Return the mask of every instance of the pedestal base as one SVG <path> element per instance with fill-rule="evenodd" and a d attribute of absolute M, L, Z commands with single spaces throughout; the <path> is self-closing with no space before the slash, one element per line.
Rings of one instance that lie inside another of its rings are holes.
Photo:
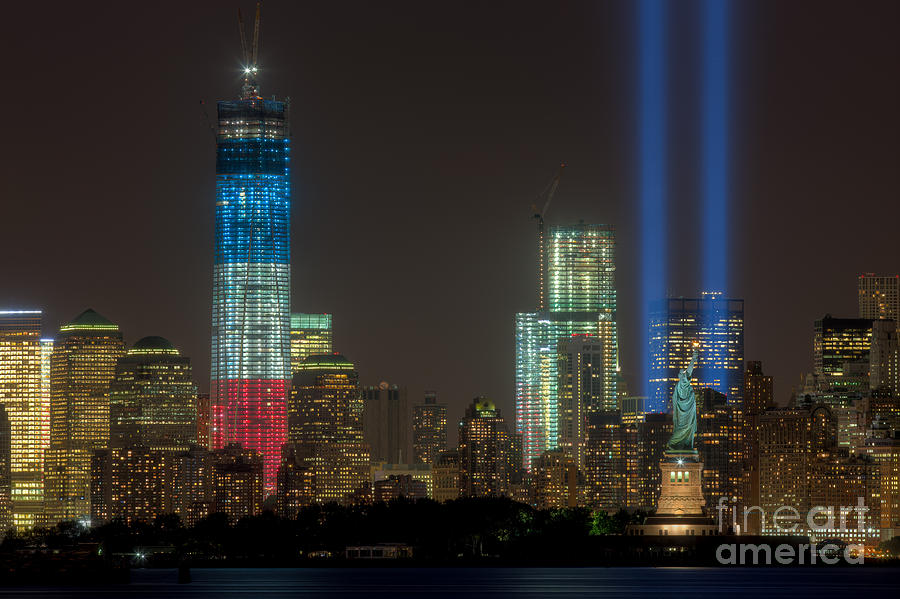
<path fill-rule="evenodd" d="M 661 491 L 657 507 L 657 515 L 674 515 L 679 516 L 704 515 L 705 501 L 702 492 L 702 479 L 703 463 L 699 461 L 699 456 L 695 450 L 688 451 L 666 451 L 660 462 L 661 476 Z"/>

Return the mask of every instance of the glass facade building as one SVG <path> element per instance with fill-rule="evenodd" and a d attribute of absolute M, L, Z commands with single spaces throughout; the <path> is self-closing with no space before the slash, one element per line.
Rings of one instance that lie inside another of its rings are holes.
<path fill-rule="evenodd" d="M 0 403 L 5 407 L 10 425 L 10 478 L 11 524 L 19 531 L 27 530 L 35 525 L 43 509 L 43 491 L 44 459 L 49 431 L 45 425 L 48 408 L 44 399 L 49 390 L 42 375 L 43 356 L 41 337 L 42 312 L 35 310 L 2 310 L 0 314 Z"/>
<path fill-rule="evenodd" d="M 530 470 L 532 460 L 560 446 L 559 367 L 559 340 L 576 335 L 594 335 L 602 349 L 602 368 L 597 388 L 607 408 L 616 410 L 618 358 L 615 271 L 615 229 L 608 225 L 577 224 L 551 227 L 545 242 L 547 273 L 547 311 L 516 314 L 516 432 L 522 435 L 524 467 Z"/>
<path fill-rule="evenodd" d="M 291 313 L 290 342 L 291 372 L 295 373 L 301 368 L 304 360 L 311 355 L 324 355 L 333 353 L 333 339 L 332 314 Z"/>
<path fill-rule="evenodd" d="M 110 385 L 110 448 L 144 447 L 155 450 L 185 450 L 197 443 L 196 387 L 193 382 L 190 359 L 184 356 L 166 339 L 159 337 L 145 337 L 137 342 L 117 364 L 115 376 Z"/>
<path fill-rule="evenodd" d="M 744 361 L 744 300 L 724 298 L 719 294 L 701 294 L 701 298 L 669 298 L 656 304 L 651 314 L 650 339 L 651 377 L 649 382 L 650 392 L 645 408 L 647 412 L 660 413 L 668 411 L 672 393 L 680 370 L 688 364 L 693 350 L 692 343 L 698 341 L 700 346 L 698 363 L 693 372 L 692 384 L 699 388 L 708 387 L 726 395 L 730 405 L 742 402 Z"/>
<path fill-rule="evenodd" d="M 290 379 L 290 202 L 288 108 L 286 102 L 260 98 L 254 85 L 245 85 L 241 100 L 218 102 L 216 181 L 216 239 L 212 315 L 211 406 L 211 445 L 215 450 L 236 443 L 263 456 L 266 491 L 273 492 L 282 444 L 286 441 L 286 397 Z"/>
<path fill-rule="evenodd" d="M 61 327 L 51 357 L 50 447 L 47 453 L 45 468 L 45 518 L 48 526 L 64 520 L 87 519 L 91 514 L 90 497 L 91 459 L 94 451 L 108 447 L 110 426 L 109 385 L 114 375 L 117 360 L 125 354 L 125 346 L 118 326 L 92 310 L 86 310 L 73 321 Z"/>

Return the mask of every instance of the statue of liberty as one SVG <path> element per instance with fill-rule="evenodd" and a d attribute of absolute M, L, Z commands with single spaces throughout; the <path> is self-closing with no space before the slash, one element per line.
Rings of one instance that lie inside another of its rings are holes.
<path fill-rule="evenodd" d="M 699 344 L 695 341 L 693 345 L 693 353 L 689 364 L 679 372 L 679 380 L 675 387 L 672 397 L 673 431 L 667 445 L 667 450 L 680 453 L 696 453 L 694 446 L 694 439 L 697 428 L 697 415 L 695 394 L 690 382 L 691 376 L 699 355 Z"/>

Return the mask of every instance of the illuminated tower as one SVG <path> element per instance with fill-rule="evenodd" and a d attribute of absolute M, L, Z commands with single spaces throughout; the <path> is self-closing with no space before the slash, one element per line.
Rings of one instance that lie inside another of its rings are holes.
<path fill-rule="evenodd" d="M 294 376 L 289 403 L 289 434 L 291 445 L 285 447 L 278 498 L 281 503 L 290 502 L 289 496 L 302 488 L 305 501 L 323 504 L 333 502 L 344 504 L 352 503 L 360 492 L 367 495 L 370 477 L 368 446 L 363 442 L 363 406 L 358 383 L 358 375 L 353 364 L 340 354 L 310 356 Z"/>
<path fill-rule="evenodd" d="M 858 276 L 858 294 L 859 318 L 875 320 L 880 319 L 891 319 L 896 321 L 900 316 L 900 276 L 878 276 L 872 273 L 868 273 Z"/>
<path fill-rule="evenodd" d="M 115 376 L 110 385 L 110 447 L 121 448 L 141 446 L 156 450 L 171 450 L 186 449 L 197 443 L 196 402 L 197 391 L 193 382 L 190 359 L 184 356 L 167 340 L 160 337 L 145 337 L 137 342 L 117 364 Z"/>
<path fill-rule="evenodd" d="M 608 404 L 606 409 L 616 409 L 618 356 L 616 309 L 615 264 L 615 231 L 611 225 L 578 224 L 552 227 L 546 240 L 547 268 L 547 311 L 516 314 L 516 432 L 523 436 L 523 464 L 529 470 L 533 459 L 559 446 L 559 340 L 578 334 L 595 336 L 602 364 L 595 390 Z"/>
<path fill-rule="evenodd" d="M 290 203 L 288 109 L 287 102 L 261 98 L 256 84 L 259 11 L 252 46 L 245 46 L 244 83 L 240 100 L 218 102 L 216 181 L 216 245 L 214 269 L 212 319 L 211 402 L 212 417 L 211 444 L 215 450 L 236 443 L 263 456 L 266 491 L 273 491 L 282 445 L 286 439 L 286 393 L 290 377 Z"/>
<path fill-rule="evenodd" d="M 290 346 L 291 372 L 295 373 L 299 370 L 305 358 L 311 355 L 317 355 L 332 354 L 333 348 L 332 314 L 291 313 Z"/>
<path fill-rule="evenodd" d="M 666 412 L 680 371 L 690 358 L 693 340 L 699 341 L 701 349 L 698 364 L 693 373 L 692 383 L 699 387 L 708 387 L 726 395 L 729 403 L 737 405 L 742 401 L 744 364 L 744 303 L 742 299 L 724 298 L 718 293 L 704 294 L 699 298 L 669 298 L 657 303 L 651 316 L 650 337 L 651 379 L 646 411 L 658 413 Z"/>
<path fill-rule="evenodd" d="M 500 411 L 491 400 L 478 396 L 466 410 L 465 415 L 459 422 L 458 433 L 459 473 L 460 495 L 468 497 L 497 497 L 509 495 L 510 464 L 508 459 L 511 448 L 511 437 Z"/>
<path fill-rule="evenodd" d="M 435 464 L 440 454 L 447 450 L 447 406 L 443 403 L 437 403 L 436 393 L 432 391 L 426 391 L 423 403 L 415 406 L 413 420 L 414 438 L 413 442 L 415 459 L 415 463 Z"/>
<path fill-rule="evenodd" d="M 45 415 L 44 394 L 45 389 L 42 383 L 41 312 L 28 310 L 0 311 L 0 404 L 4 405 L 14 433 L 11 439 L 10 470 L 11 477 L 12 523 L 19 531 L 33 527 L 43 508 L 43 487 L 44 459 L 48 430 L 44 428 Z"/>
<path fill-rule="evenodd" d="M 88 518 L 90 512 L 90 488 L 91 458 L 94 450 L 107 448 L 109 440 L 110 421 L 109 400 L 109 385 L 114 375 L 117 360 L 124 355 L 124 343 L 118 326 L 92 310 L 86 310 L 71 322 L 61 327 L 51 357 L 50 449 L 47 454 L 45 469 L 45 517 L 49 525 L 64 520 Z"/>

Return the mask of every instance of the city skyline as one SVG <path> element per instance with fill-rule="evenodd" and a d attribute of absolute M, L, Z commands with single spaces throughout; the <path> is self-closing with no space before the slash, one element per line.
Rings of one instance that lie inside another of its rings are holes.
<path fill-rule="evenodd" d="M 636 383 L 636 283 L 635 152 L 628 150 L 637 127 L 628 102 L 635 96 L 629 68 L 635 53 L 629 36 L 602 28 L 631 28 L 634 14 L 622 4 L 574 7 L 544 24 L 530 5 L 515 17 L 523 32 L 543 25 L 568 43 L 541 56 L 523 49 L 530 37 L 513 33 L 509 50 L 493 38 L 490 25 L 499 23 L 501 10 L 490 6 L 478 27 L 438 8 L 410 10 L 391 27 L 366 6 L 342 20 L 325 7 L 298 9 L 272 2 L 265 6 L 261 59 L 263 89 L 292 95 L 295 268 L 292 311 L 334 313 L 334 348 L 358 365 L 362 385 L 387 380 L 407 387 L 413 404 L 433 387 L 455 423 L 474 396 L 490 396 L 508 417 L 514 414 L 512 313 L 533 309 L 536 273 L 530 203 L 563 158 L 569 165 L 547 224 L 568 224 L 581 219 L 617 226 L 620 364 Z M 731 294 L 746 299 L 746 359 L 759 360 L 775 379 L 777 403 L 787 404 L 789 388 L 813 368 L 809 348 L 812 323 L 826 314 L 855 318 L 853 279 L 866 272 L 894 275 L 896 254 L 889 235 L 870 237 L 858 248 L 825 248 L 815 242 L 837 221 L 860 231 L 873 211 L 892 223 L 899 211 L 895 202 L 898 116 L 887 108 L 896 104 L 898 85 L 884 70 L 898 55 L 878 23 L 896 17 L 896 6 L 876 6 L 883 17 L 851 15 L 873 29 L 841 49 L 843 71 L 827 65 L 836 55 L 825 37 L 846 17 L 833 4 L 822 8 L 820 21 L 793 30 L 800 8 L 736 3 L 732 11 L 750 27 L 736 40 L 734 73 L 745 96 L 735 109 L 746 122 L 733 134 L 735 206 Z M 9 232 L 1 242 L 0 271 L 7 273 L 0 308 L 43 310 L 45 338 L 89 306 L 119 325 L 129 345 L 147 335 L 164 335 L 193 360 L 195 381 L 206 391 L 212 253 L 213 143 L 198 100 L 204 98 L 211 119 L 216 98 L 237 98 L 239 57 L 231 12 L 208 5 L 187 7 L 180 22 L 163 24 L 174 52 L 158 56 L 133 52 L 105 63 L 90 44 L 53 66 L 38 52 L 32 64 L 49 75 L 76 62 L 98 65 L 101 74 L 120 79 L 128 94 L 102 118 L 84 106 L 92 126 L 117 143 L 123 133 L 107 128 L 140 99 L 164 88 L 165 120 L 179 125 L 173 133 L 152 121 L 138 157 L 105 155 L 116 171 L 98 192 L 79 173 L 101 149 L 90 142 L 83 158 L 62 139 L 58 151 L 72 152 L 59 172 L 72 176 L 34 188 L 28 162 L 9 161 L 24 177 L 7 176 L 9 194 L 29 201 L 6 202 L 9 219 L 43 225 Z M 689 65 L 692 8 L 675 17 L 670 44 L 675 79 L 671 112 L 692 116 L 691 92 L 676 82 L 698 76 Z M 689 150 L 669 175 L 673 202 L 692 212 L 698 140 L 687 124 L 672 135 Z M 399 36 L 397 46 L 382 48 L 367 59 L 371 65 L 400 64 L 382 83 L 350 60 L 376 27 L 363 21 L 371 18 Z M 702 287 L 695 265 L 698 247 L 671 248 L 671 295 L 691 297 Z M 496 124 L 455 131 L 430 120 L 457 109 L 460 122 L 476 119 L 485 108 Z M 765 32 L 788 45 L 776 58 L 770 48 L 753 57 L 752 31 Z M 364 85 L 372 88 L 366 110 L 344 101 L 326 103 Z M 751 125 L 784 126 L 794 119 L 800 122 L 765 139 L 754 137 Z M 831 85 L 856 86 L 862 99 L 826 97 Z M 513 92 L 491 84 L 492 67 L 509 70 Z M 437 68 L 403 51 L 410 41 L 424 45 Z M 536 76 L 547 90 L 517 107 L 517 90 L 532 90 Z M 139 48 L 149 48 L 161 33 L 132 27 Z M 564 77 L 544 75 L 544 66 L 571 55 L 580 57 L 559 67 Z M 455 85 L 473 76 L 486 93 L 467 95 Z M 422 124 L 432 122 L 436 143 L 420 150 Z M 26 109 L 25 122 L 43 138 L 47 124 Z M 342 23 L 331 40 L 314 30 L 323 23 Z M 42 98 L 53 95 L 45 82 L 25 76 Z M 803 87 L 788 80 L 788 69 L 804 66 Z M 137 163 L 152 167 L 150 186 L 141 184 Z M 463 50 L 476 48 L 489 59 L 479 67 Z M 357 35 L 362 38 L 336 54 L 328 49 Z M 838 115 L 852 119 L 853 128 L 827 123 Z M 90 234 L 70 244 L 73 224 Z M 24 255 L 20 248 L 40 236 L 39 248 Z M 462 28 L 471 34 L 467 43 L 447 34 Z M 303 28 L 305 41 L 292 43 L 292 27 Z M 838 212 L 852 194 L 856 211 Z M 748 282 L 773 280 L 781 284 L 767 289 Z M 418 349 L 435 338 L 443 340 L 426 353 Z M 594 40 L 602 39 L 601 52 L 586 52 Z M 575 23 L 584 17 L 604 34 Z M 404 83 L 394 95 L 386 94 L 389 83 Z M 814 142 L 828 130 L 827 150 Z M 559 112 L 568 106 L 573 114 L 560 121 Z M 156 209 L 134 213 L 141 202 Z M 822 254 L 818 265 L 807 246 Z M 437 35 L 423 40 L 420 29 Z"/>

